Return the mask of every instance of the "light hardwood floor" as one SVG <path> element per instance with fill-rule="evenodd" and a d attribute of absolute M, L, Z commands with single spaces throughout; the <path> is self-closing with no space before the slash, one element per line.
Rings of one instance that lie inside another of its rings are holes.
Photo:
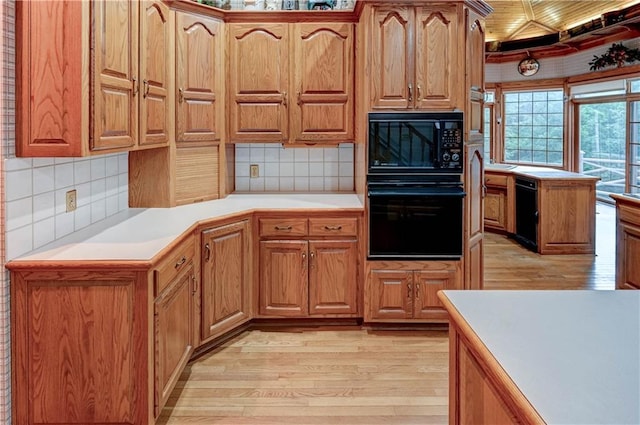
<path fill-rule="evenodd" d="M 447 424 L 448 342 L 446 331 L 373 331 L 350 328 L 337 330 L 310 330 L 302 332 L 275 332 L 253 331 L 247 332 L 189 364 L 163 412 L 158 424 L 241 424 L 264 425 L 285 424 L 306 425 Z M 505 236 L 487 233 L 485 241 L 485 289 L 613 289 L 615 272 L 615 211 L 612 207 L 598 205 L 596 255 L 540 256 L 525 249 Z"/>

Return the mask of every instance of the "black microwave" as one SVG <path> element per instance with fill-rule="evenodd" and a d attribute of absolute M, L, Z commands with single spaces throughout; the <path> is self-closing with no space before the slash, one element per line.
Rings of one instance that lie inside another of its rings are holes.
<path fill-rule="evenodd" d="M 383 113 L 369 113 L 368 166 L 368 174 L 403 174 L 426 173 L 462 173 L 463 163 L 463 112 L 385 112 Z"/>

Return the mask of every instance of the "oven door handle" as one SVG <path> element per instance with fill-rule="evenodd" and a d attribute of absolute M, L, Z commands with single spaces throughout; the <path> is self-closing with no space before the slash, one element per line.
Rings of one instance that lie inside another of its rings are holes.
<path fill-rule="evenodd" d="M 368 188 L 368 197 L 389 196 L 418 196 L 441 197 L 453 197 L 464 198 L 467 194 L 461 189 L 457 189 L 453 188 L 449 189 L 437 188 L 439 189 L 431 188 L 408 188 L 404 189 L 384 188 Z"/>

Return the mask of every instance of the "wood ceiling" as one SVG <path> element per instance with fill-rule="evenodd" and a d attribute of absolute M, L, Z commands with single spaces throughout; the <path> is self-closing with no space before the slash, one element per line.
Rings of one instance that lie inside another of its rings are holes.
<path fill-rule="evenodd" d="M 516 60 L 537 50 L 540 56 L 556 56 L 585 48 L 640 36 L 640 0 L 485 0 L 494 10 L 486 20 L 487 61 L 492 62 L 501 62 L 509 60 Z M 610 18 L 604 27 L 602 16 L 613 16 L 610 12 L 622 10 L 633 11 L 626 14 L 624 22 L 612 24 Z"/>

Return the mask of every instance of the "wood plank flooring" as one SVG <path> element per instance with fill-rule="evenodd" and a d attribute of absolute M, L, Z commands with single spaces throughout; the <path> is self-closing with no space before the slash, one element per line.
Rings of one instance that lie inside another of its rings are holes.
<path fill-rule="evenodd" d="M 189 364 L 172 394 L 158 422 L 165 425 L 192 424 L 238 424 L 267 425 L 284 424 L 307 425 L 446 424 L 448 419 L 448 341 L 446 331 L 377 331 L 352 329 L 342 330 L 309 330 L 302 332 L 277 332 L 255 331 L 245 332 L 222 346 Z M 615 211 L 612 207 L 598 205 L 596 255 L 540 256 L 525 249 L 505 236 L 487 233 L 485 241 L 485 289 L 613 289 L 615 272 Z"/>

